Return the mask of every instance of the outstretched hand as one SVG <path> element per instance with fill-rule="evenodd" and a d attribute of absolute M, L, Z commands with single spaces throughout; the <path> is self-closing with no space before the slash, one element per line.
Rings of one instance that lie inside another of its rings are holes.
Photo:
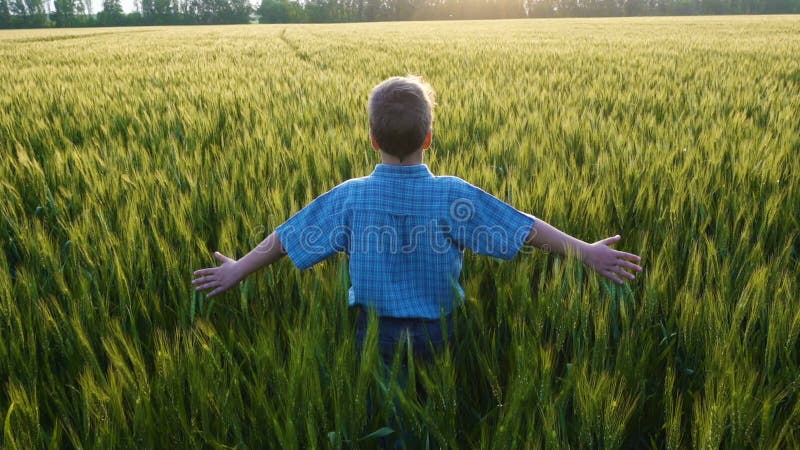
<path fill-rule="evenodd" d="M 207 296 L 209 298 L 226 291 L 243 279 L 237 266 L 237 261 L 230 258 L 218 252 L 214 252 L 214 257 L 221 264 L 216 267 L 201 269 L 194 272 L 194 278 L 192 282 L 196 290 L 200 291 L 213 290 Z"/>
<path fill-rule="evenodd" d="M 642 268 L 638 264 L 642 259 L 637 255 L 612 249 L 610 246 L 620 241 L 621 237 L 617 235 L 599 241 L 589 245 L 582 255 L 583 262 L 601 275 L 619 284 L 623 284 L 626 280 L 635 280 L 635 275 L 628 270 L 641 272 Z"/>

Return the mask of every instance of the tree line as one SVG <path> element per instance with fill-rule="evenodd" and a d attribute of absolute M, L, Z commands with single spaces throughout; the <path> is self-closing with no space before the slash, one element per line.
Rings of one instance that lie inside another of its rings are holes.
<path fill-rule="evenodd" d="M 92 26 L 172 25 L 248 23 L 257 20 L 262 23 L 348 22 L 371 21 L 471 19 L 525 18 L 530 17 L 575 17 L 720 14 L 781 14 L 800 13 L 800 0 L 265 0 L 255 9 L 248 0 L 137 0 L 135 11 L 125 14 L 119 0 L 103 0 L 101 12 L 93 13 L 90 1 L 80 0 L 0 0 L 0 28 L 75 27 Z"/>
<path fill-rule="evenodd" d="M 102 9 L 95 14 L 91 10 L 91 2 L 82 0 L 42 0 L 0 0 L 0 28 L 78 27 L 95 26 L 177 25 L 225 24 L 249 23 L 254 10 L 248 0 L 137 0 L 134 12 L 125 13 L 119 0 L 103 0 Z"/>
<path fill-rule="evenodd" d="M 257 11 L 262 23 L 386 21 L 408 20 L 487 19 L 543 17 L 592 17 L 615 16 L 672 15 L 728 14 L 759 14 L 800 13 L 800 0 L 306 0 L 301 2 L 293 0 L 263 0 Z"/>

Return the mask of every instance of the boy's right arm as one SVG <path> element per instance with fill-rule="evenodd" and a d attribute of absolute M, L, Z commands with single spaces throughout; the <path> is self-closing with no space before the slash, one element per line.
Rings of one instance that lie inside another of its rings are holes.
<path fill-rule="evenodd" d="M 303 269 L 310 267 L 333 254 L 347 249 L 341 239 L 347 237 L 347 229 L 342 221 L 344 212 L 341 197 L 343 184 L 321 195 L 291 217 L 246 255 L 237 261 L 216 251 L 214 255 L 220 266 L 194 271 L 195 278 L 192 283 L 199 290 L 212 290 L 206 297 L 211 297 L 226 291 L 250 274 L 273 263 L 286 254 L 298 268 Z"/>
<path fill-rule="evenodd" d="M 252 273 L 275 262 L 286 254 L 277 233 L 273 232 L 246 255 L 238 260 L 232 259 L 218 252 L 214 252 L 214 256 L 221 264 L 216 267 L 201 269 L 194 272 L 195 278 L 192 283 L 199 290 L 212 290 L 206 297 L 212 297 L 226 291 Z"/>
<path fill-rule="evenodd" d="M 525 243 L 534 246 L 548 252 L 552 251 L 561 255 L 574 254 L 585 264 L 603 276 L 619 284 L 623 284 L 625 279 L 633 280 L 636 276 L 627 270 L 642 272 L 642 268 L 638 264 L 641 260 L 640 256 L 616 250 L 609 247 L 622 239 L 619 235 L 613 236 L 591 244 L 575 238 L 559 230 L 538 217 Z"/>

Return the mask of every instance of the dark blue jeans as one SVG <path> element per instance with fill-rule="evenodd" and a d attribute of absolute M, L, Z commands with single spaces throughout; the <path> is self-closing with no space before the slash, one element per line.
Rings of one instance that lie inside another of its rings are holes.
<path fill-rule="evenodd" d="M 412 352 L 416 358 L 429 362 L 433 361 L 435 354 L 443 351 L 446 346 L 453 346 L 453 325 L 452 314 L 445 317 L 444 322 L 446 329 L 447 337 L 444 334 L 442 319 L 403 318 L 383 317 L 378 318 L 379 327 L 378 348 L 384 362 L 388 366 L 392 365 L 393 356 L 399 342 L 408 340 L 411 345 Z M 357 314 L 356 349 L 360 356 L 363 346 L 363 342 L 366 337 L 369 315 L 364 308 L 356 306 Z M 400 356 L 405 367 L 405 352 Z"/>
<path fill-rule="evenodd" d="M 433 362 L 435 355 L 448 347 L 452 348 L 454 344 L 452 314 L 444 319 L 445 330 L 441 319 L 402 318 L 378 317 L 378 349 L 383 365 L 381 371 L 388 378 L 394 358 L 395 351 L 399 349 L 401 353 L 399 357 L 401 365 L 397 380 L 402 389 L 408 386 L 408 373 L 407 348 L 402 345 L 398 347 L 399 342 L 409 342 L 416 361 Z M 389 426 L 397 432 L 392 437 L 381 439 L 379 446 L 383 448 L 391 448 L 400 449 L 421 447 L 426 439 L 411 432 L 402 417 L 392 415 Z M 360 360 L 369 321 L 369 316 L 365 308 L 357 307 L 356 350 Z M 381 409 L 369 395 L 367 401 L 367 414 L 371 419 Z M 417 390 L 419 400 L 425 401 L 425 390 L 420 386 Z M 395 411 L 400 407 L 395 403 Z"/>

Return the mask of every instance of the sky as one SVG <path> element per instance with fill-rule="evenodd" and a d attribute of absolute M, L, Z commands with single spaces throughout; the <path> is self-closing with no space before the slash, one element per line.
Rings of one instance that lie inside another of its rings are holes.
<path fill-rule="evenodd" d="M 97 13 L 102 10 L 102 6 L 103 0 L 84 0 L 84 2 L 87 6 L 91 3 L 93 13 Z M 133 12 L 134 8 L 134 0 L 121 0 L 121 4 L 125 13 Z M 52 12 L 53 9 L 53 0 L 45 0 L 46 7 L 50 6 L 49 7 Z"/>
<path fill-rule="evenodd" d="M 121 0 L 121 4 L 125 13 L 129 13 L 134 11 L 134 0 Z M 93 8 L 93 12 L 96 13 L 102 10 L 102 4 L 103 0 L 84 0 L 87 4 L 91 1 Z M 260 4 L 260 1 L 256 2 Z M 251 4 L 253 3 L 251 0 Z"/>
<path fill-rule="evenodd" d="M 87 6 L 91 2 L 92 6 L 92 10 L 95 14 L 102 10 L 102 4 L 103 0 L 83 0 Z M 133 12 L 134 8 L 134 0 L 121 0 L 121 4 L 123 8 L 124 12 L 128 13 Z M 49 2 L 52 8 L 52 0 Z"/>

